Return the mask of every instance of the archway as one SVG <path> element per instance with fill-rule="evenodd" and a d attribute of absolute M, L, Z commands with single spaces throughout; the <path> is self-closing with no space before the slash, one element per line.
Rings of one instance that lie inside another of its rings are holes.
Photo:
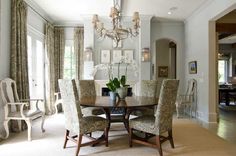
<path fill-rule="evenodd" d="M 162 80 L 166 78 L 176 79 L 176 53 L 177 47 L 176 42 L 170 39 L 166 38 L 162 38 L 157 40 L 156 39 L 155 45 L 156 49 L 156 65 L 155 63 L 156 69 L 155 73 L 156 79 L 157 81 L 158 79 L 158 96 L 160 89 Z"/>

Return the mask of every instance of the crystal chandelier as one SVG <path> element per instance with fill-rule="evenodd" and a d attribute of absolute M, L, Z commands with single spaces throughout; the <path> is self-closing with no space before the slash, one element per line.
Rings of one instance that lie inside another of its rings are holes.
<path fill-rule="evenodd" d="M 133 23 L 133 28 L 123 28 L 121 24 L 121 16 L 120 7 L 118 3 L 118 0 L 113 0 L 113 6 L 111 9 L 110 15 L 109 15 L 112 19 L 112 29 L 107 29 L 105 28 L 103 23 L 99 21 L 98 16 L 96 13 L 93 17 L 92 23 L 99 37 L 103 38 L 108 37 L 112 39 L 115 43 L 117 48 L 119 42 L 129 37 L 135 37 L 139 34 L 138 30 L 140 27 L 140 21 L 139 14 L 138 12 L 134 12 L 132 21 Z"/>

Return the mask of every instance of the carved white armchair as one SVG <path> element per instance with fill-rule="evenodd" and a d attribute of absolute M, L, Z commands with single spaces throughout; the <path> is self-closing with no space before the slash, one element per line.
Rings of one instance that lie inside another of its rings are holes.
<path fill-rule="evenodd" d="M 43 127 L 45 113 L 39 109 L 38 104 L 40 100 L 43 104 L 43 99 L 27 99 L 19 100 L 18 93 L 17 95 L 17 90 L 15 81 L 9 78 L 5 79 L 0 81 L 0 89 L 2 100 L 4 104 L 4 109 L 5 115 L 4 122 L 4 126 L 6 133 L 5 139 L 8 138 L 9 134 L 9 130 L 8 123 L 10 120 L 17 120 L 19 128 L 21 129 L 21 120 L 23 120 L 26 122 L 28 129 L 28 140 L 31 141 L 32 121 L 37 118 L 42 117 L 42 119 L 41 128 L 43 133 L 45 131 Z M 35 101 L 35 108 L 30 108 L 30 102 L 32 102 Z"/>
<path fill-rule="evenodd" d="M 196 115 L 196 97 L 197 81 L 194 79 L 189 79 L 188 82 L 187 89 L 185 94 L 181 94 L 177 96 L 176 105 L 176 110 L 178 119 L 182 113 L 186 115 L 187 112 L 190 117 L 192 117 L 194 112 L 195 117 Z"/>

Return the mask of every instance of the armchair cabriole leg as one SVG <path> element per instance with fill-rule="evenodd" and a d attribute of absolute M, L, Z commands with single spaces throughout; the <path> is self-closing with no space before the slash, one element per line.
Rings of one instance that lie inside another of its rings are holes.
<path fill-rule="evenodd" d="M 41 129 L 43 133 L 45 132 L 44 125 L 45 118 L 45 114 L 43 114 L 42 117 L 41 125 Z"/>
<path fill-rule="evenodd" d="M 29 141 L 33 140 L 31 138 L 32 127 L 31 120 L 26 120 L 26 122 L 28 129 L 28 141 Z"/>
<path fill-rule="evenodd" d="M 5 120 L 4 123 L 4 127 L 6 132 L 6 136 L 4 137 L 5 139 L 9 137 L 9 128 L 8 124 L 9 120 Z"/>

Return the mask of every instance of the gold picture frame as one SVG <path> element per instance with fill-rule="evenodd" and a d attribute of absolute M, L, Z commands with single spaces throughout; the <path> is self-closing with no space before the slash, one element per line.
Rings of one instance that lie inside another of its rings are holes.
<path fill-rule="evenodd" d="M 163 77 L 164 78 L 168 77 L 168 66 L 158 66 L 158 77 Z"/>

